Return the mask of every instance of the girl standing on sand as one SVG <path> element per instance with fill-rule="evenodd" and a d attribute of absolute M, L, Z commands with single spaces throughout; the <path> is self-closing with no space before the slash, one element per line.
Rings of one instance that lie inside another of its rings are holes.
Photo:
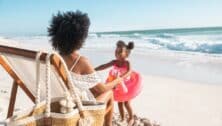
<path fill-rule="evenodd" d="M 128 124 L 131 126 L 134 122 L 133 115 L 133 111 L 130 102 L 131 98 L 132 99 L 140 93 L 141 89 L 141 80 L 140 75 L 131 69 L 130 63 L 127 59 L 130 54 L 131 51 L 134 47 L 134 43 L 132 42 L 127 43 L 129 44 L 125 44 L 125 42 L 121 40 L 120 39 L 117 43 L 116 47 L 115 54 L 116 59 L 113 60 L 105 64 L 99 66 L 94 70 L 103 70 L 107 68 L 112 66 L 113 68 L 110 70 L 108 80 L 107 78 L 107 82 L 111 81 L 114 79 L 120 77 L 125 79 L 118 85 L 113 89 L 114 95 L 114 100 L 118 102 L 118 106 L 121 117 L 121 120 L 124 121 L 125 117 L 124 113 L 124 109 L 125 107 L 129 115 Z"/>

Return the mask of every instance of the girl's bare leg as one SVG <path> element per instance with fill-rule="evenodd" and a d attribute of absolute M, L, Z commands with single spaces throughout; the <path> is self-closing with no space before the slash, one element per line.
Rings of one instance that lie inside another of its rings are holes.
<path fill-rule="evenodd" d="M 112 91 L 107 91 L 109 92 L 104 93 L 96 98 L 98 100 L 96 101 L 105 102 L 107 106 L 106 108 L 110 109 L 106 112 L 104 126 L 112 126 L 113 111 L 114 106 L 114 102 L 113 93 Z"/>
<path fill-rule="evenodd" d="M 129 115 L 129 121 L 128 119 L 129 126 L 133 125 L 134 121 L 133 115 L 133 111 L 131 106 L 130 101 L 126 101 L 125 103 L 124 101 L 124 104 L 126 108 Z"/>
<path fill-rule="evenodd" d="M 119 114 L 120 112 L 121 120 L 123 121 L 125 117 L 124 110 L 124 102 L 118 102 Z"/>

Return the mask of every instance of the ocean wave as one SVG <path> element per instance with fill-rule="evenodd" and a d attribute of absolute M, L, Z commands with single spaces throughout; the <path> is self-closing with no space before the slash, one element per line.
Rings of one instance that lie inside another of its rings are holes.
<path fill-rule="evenodd" d="M 120 37 L 122 35 L 116 34 L 97 34 L 98 37 L 105 38 L 111 38 Z"/>
<path fill-rule="evenodd" d="M 175 35 L 174 34 L 164 33 L 162 34 L 155 35 L 157 36 L 155 37 L 166 38 L 175 38 Z"/>
<path fill-rule="evenodd" d="M 133 33 L 134 36 L 141 36 L 141 34 L 137 33 Z"/>
<path fill-rule="evenodd" d="M 90 38 L 97 38 L 98 37 L 96 33 L 91 33 L 87 36 Z"/>
<path fill-rule="evenodd" d="M 116 32 L 104 33 L 106 32 L 100 33 L 90 33 L 84 45 L 85 48 L 114 48 L 117 41 L 120 40 L 127 41 L 125 42 L 133 41 L 135 42 L 136 48 L 140 48 L 142 50 L 159 50 L 176 51 L 195 52 L 213 54 L 222 54 L 222 28 L 206 28 L 204 29 L 189 29 L 183 30 L 185 29 L 169 30 L 156 30 L 146 31 L 148 30 L 140 31 L 132 31 Z M 46 47 L 49 47 L 49 37 L 43 35 L 39 35 L 33 36 L 18 36 L 16 37 L 12 36 L 8 38 L 19 42 L 22 43 L 36 45 L 36 44 L 41 45 L 46 45 Z M 0 39 L 9 39 L 4 37 L 0 37 Z"/>
<path fill-rule="evenodd" d="M 183 51 L 196 52 L 207 53 L 218 54 L 222 54 L 222 42 L 215 41 L 209 40 L 204 40 L 202 41 L 193 39 L 183 39 L 177 36 L 178 37 L 171 37 L 167 38 L 164 36 L 163 38 L 159 36 L 155 38 L 149 38 L 146 40 L 150 43 L 158 45 L 162 47 L 162 49 L 165 49 L 177 51 Z"/>

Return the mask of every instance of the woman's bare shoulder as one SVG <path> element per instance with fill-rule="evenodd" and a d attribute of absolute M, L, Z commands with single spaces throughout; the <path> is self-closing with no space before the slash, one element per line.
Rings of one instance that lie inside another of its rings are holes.
<path fill-rule="evenodd" d="M 80 60 L 79 61 L 79 65 L 81 68 L 81 73 L 84 74 L 90 74 L 94 72 L 95 71 L 92 65 L 92 64 L 88 58 L 84 56 L 81 56 Z"/>

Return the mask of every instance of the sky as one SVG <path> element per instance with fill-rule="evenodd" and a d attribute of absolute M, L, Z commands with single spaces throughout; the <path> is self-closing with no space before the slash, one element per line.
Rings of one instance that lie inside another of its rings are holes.
<path fill-rule="evenodd" d="M 68 11 L 74 11 L 79 10 L 88 13 L 91 21 L 90 32 L 113 31 L 117 31 L 151 29 L 177 28 L 196 27 L 222 26 L 222 0 L 0 0 L 0 33 L 8 34 L 19 33 L 33 33 L 46 34 L 52 15 L 57 13 L 59 11 L 63 12 Z"/>

